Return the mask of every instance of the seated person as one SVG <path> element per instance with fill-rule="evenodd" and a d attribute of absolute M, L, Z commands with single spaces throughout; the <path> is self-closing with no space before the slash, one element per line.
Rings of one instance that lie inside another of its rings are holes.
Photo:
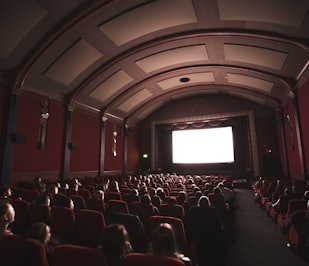
<path fill-rule="evenodd" d="M 15 216 L 15 211 L 11 203 L 8 202 L 10 201 L 4 200 L 0 200 L 0 238 L 4 238 L 2 237 L 13 235 L 13 234 L 9 228 L 9 225 L 14 222 Z"/>
<path fill-rule="evenodd" d="M 51 227 L 44 223 L 34 223 L 25 234 L 25 237 L 38 240 L 39 241 L 44 245 L 46 253 L 46 256 L 49 263 L 51 266 L 51 261 L 53 254 L 53 250 L 54 248 L 51 244 L 50 246 L 51 238 Z"/>
<path fill-rule="evenodd" d="M 191 263 L 190 259 L 179 253 L 176 241 L 175 233 L 173 228 L 170 224 L 166 223 L 162 223 L 156 228 L 154 230 L 151 237 L 151 247 L 149 251 L 150 254 L 161 256 L 167 256 L 181 259 L 185 264 L 187 266 L 191 265 Z"/>
<path fill-rule="evenodd" d="M 124 257 L 132 251 L 132 249 L 127 230 L 126 229 L 122 224 L 109 224 L 111 225 L 107 226 L 103 233 L 102 241 L 102 245 L 99 247 L 106 254 L 109 266 L 119 266 L 123 265 L 123 261 Z"/>

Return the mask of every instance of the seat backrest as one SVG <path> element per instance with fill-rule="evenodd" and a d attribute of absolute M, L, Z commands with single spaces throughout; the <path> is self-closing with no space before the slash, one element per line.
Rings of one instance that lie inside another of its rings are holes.
<path fill-rule="evenodd" d="M 48 266 L 45 249 L 43 244 L 37 240 L 31 239 L 26 238 L 14 235 L 15 236 L 8 236 L 0 239 L 0 255 L 1 265 L 20 266 Z"/>
<path fill-rule="evenodd" d="M 122 196 L 124 201 L 125 201 L 129 204 L 133 203 L 134 202 L 140 202 L 140 197 L 138 195 L 128 194 L 123 194 Z"/>
<path fill-rule="evenodd" d="M 148 230 L 147 232 L 150 238 L 154 229 L 162 223 L 167 223 L 171 224 L 174 229 L 175 233 L 175 235 L 179 250 L 186 255 L 188 255 L 188 246 L 186 237 L 185 232 L 184 225 L 182 220 L 178 218 L 169 216 L 151 216 L 149 219 L 148 226 Z"/>
<path fill-rule="evenodd" d="M 160 214 L 166 216 L 170 216 L 175 217 L 181 219 L 185 218 L 184 217 L 184 209 L 182 205 L 176 204 L 172 205 L 166 204 L 164 204 L 160 206 L 159 211 L 160 209 Z"/>
<path fill-rule="evenodd" d="M 66 203 L 67 196 L 64 194 L 54 194 L 52 199 L 51 204 L 53 206 L 64 206 Z"/>
<path fill-rule="evenodd" d="M 56 239 L 57 237 L 61 243 L 76 243 L 77 238 L 75 214 L 73 210 L 67 207 L 53 206 L 51 209 L 51 222 L 53 233 Z"/>
<path fill-rule="evenodd" d="M 109 200 L 107 204 L 109 212 L 116 212 L 129 213 L 129 210 L 128 205 L 125 201 L 121 200 Z"/>
<path fill-rule="evenodd" d="M 12 204 L 14 208 L 15 212 L 15 217 L 14 221 L 11 226 L 12 230 L 15 234 L 22 235 L 24 235 L 30 226 L 31 224 L 29 212 L 29 207 L 30 203 L 28 201 L 24 200 L 17 199 L 12 201 Z"/>
<path fill-rule="evenodd" d="M 75 195 L 71 195 L 70 197 L 72 200 L 74 204 L 74 209 L 75 213 L 78 213 L 80 210 L 85 209 L 86 209 L 86 204 L 85 199 L 81 196 Z"/>
<path fill-rule="evenodd" d="M 43 222 L 49 225 L 51 225 L 51 210 L 50 206 L 42 204 L 39 204 L 33 203 L 29 205 L 29 211 L 30 219 L 31 223 Z"/>
<path fill-rule="evenodd" d="M 83 209 L 84 210 L 80 210 L 76 217 L 77 228 L 78 240 L 79 245 L 91 247 L 96 247 L 102 244 L 102 234 L 104 230 L 106 227 L 105 219 L 103 213 L 98 211 Z"/>
<path fill-rule="evenodd" d="M 170 257 L 164 256 L 160 256 L 148 254 L 140 253 L 129 253 L 124 259 L 124 266 L 146 266 L 144 265 L 151 266 L 159 266 L 157 265 L 164 266 L 183 266 L 185 265 L 183 261 L 177 258 Z"/>
<path fill-rule="evenodd" d="M 82 198 L 87 199 L 91 197 L 91 192 L 87 189 L 79 189 L 78 191 L 78 195 L 84 197 Z"/>
<path fill-rule="evenodd" d="M 106 196 L 107 200 L 114 200 L 114 199 L 118 200 L 122 200 L 122 196 L 120 192 L 108 192 Z"/>
<path fill-rule="evenodd" d="M 100 199 L 92 198 L 88 198 L 90 199 L 86 199 L 86 205 L 88 209 L 95 210 L 99 211 L 103 213 L 105 211 L 104 200 Z"/>
<path fill-rule="evenodd" d="M 155 212 L 152 204 L 146 204 L 139 202 L 135 202 L 130 205 L 130 213 L 131 213 L 138 216 L 143 224 L 146 231 L 147 231 L 148 223 L 148 221 L 150 217 L 155 215 Z"/>
<path fill-rule="evenodd" d="M 63 244 L 55 247 L 53 255 L 52 266 L 66 266 L 70 265 L 79 266 L 108 266 L 107 262 L 106 255 L 101 251 L 97 249 L 67 244 Z"/>
<path fill-rule="evenodd" d="M 297 210 L 302 210 L 306 209 L 307 204 L 307 200 L 301 199 L 291 199 L 290 201 L 289 199 L 288 208 L 286 213 L 286 217 L 287 217 L 293 212 Z"/>

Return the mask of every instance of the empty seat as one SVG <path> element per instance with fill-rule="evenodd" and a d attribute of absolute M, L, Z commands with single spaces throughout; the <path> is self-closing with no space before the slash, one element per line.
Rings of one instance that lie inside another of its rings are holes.
<path fill-rule="evenodd" d="M 114 212 L 130 213 L 129 212 L 128 204 L 125 201 L 121 200 L 109 200 L 107 204 L 108 206 L 108 211 L 109 213 Z"/>
<path fill-rule="evenodd" d="M 8 236 L 0 239 L 0 255 L 1 265 L 6 266 L 6 265 L 15 266 L 48 266 L 45 249 L 44 245 L 39 241 L 18 236 Z"/>
<path fill-rule="evenodd" d="M 88 247 L 79 246 L 68 244 L 63 244 L 55 247 L 54 252 L 52 266 L 66 266 L 70 265 L 79 266 L 107 266 L 107 260 L 105 254 L 100 250 Z"/>
<path fill-rule="evenodd" d="M 29 205 L 29 214 L 31 223 L 43 222 L 49 225 L 51 225 L 51 210 L 50 206 L 42 204 L 38 204 L 34 203 Z"/>
<path fill-rule="evenodd" d="M 74 204 L 74 209 L 75 213 L 78 213 L 80 210 L 85 209 L 86 209 L 86 204 L 85 199 L 81 196 L 75 195 L 71 195 L 70 197 L 72 200 Z"/>
<path fill-rule="evenodd" d="M 91 247 L 96 247 L 100 245 L 101 245 L 102 238 L 102 234 L 106 226 L 104 215 L 103 216 L 102 212 L 91 210 L 84 209 L 79 211 L 76 218 L 78 238 L 78 242 L 80 246 L 81 245 Z"/>
<path fill-rule="evenodd" d="M 184 215 L 184 209 L 182 205 L 176 204 L 172 205 L 168 204 L 164 204 L 160 206 L 159 211 L 160 209 L 160 214 L 166 216 L 170 216 L 175 217 L 181 219 L 183 219 Z"/>
<path fill-rule="evenodd" d="M 164 256 L 160 256 L 148 254 L 140 253 L 132 253 L 127 255 L 124 259 L 124 266 L 146 266 L 144 265 L 151 266 L 183 266 L 185 265 L 183 261 L 177 258 L 170 257 Z"/>
<path fill-rule="evenodd" d="M 86 199 L 86 206 L 88 209 L 95 210 L 99 211 L 103 213 L 105 211 L 104 200 L 100 199 L 92 198 L 88 198 L 90 199 Z"/>
<path fill-rule="evenodd" d="M 51 223 L 54 237 L 58 239 L 61 243 L 76 243 L 77 239 L 76 224 L 76 220 L 74 211 L 70 208 L 57 206 L 53 206 L 51 209 Z"/>
<path fill-rule="evenodd" d="M 15 234 L 22 235 L 24 235 L 30 226 L 31 224 L 29 212 L 29 207 L 30 203 L 25 200 L 17 199 L 12 201 L 12 204 L 14 208 L 15 212 L 15 219 L 11 226 L 12 230 Z"/>

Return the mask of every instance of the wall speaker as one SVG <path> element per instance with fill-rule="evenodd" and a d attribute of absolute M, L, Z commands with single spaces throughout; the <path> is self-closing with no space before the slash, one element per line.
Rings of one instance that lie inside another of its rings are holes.
<path fill-rule="evenodd" d="M 74 143 L 69 143 L 68 146 L 71 151 L 74 151 L 78 149 L 78 144 Z"/>
<path fill-rule="evenodd" d="M 26 135 L 24 134 L 12 133 L 11 132 L 10 137 L 13 143 L 18 144 L 24 144 L 26 141 Z"/>

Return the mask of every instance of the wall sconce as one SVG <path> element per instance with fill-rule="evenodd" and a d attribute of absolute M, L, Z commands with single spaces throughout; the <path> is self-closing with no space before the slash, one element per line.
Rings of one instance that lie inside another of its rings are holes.
<path fill-rule="evenodd" d="M 116 151 L 117 145 L 117 136 L 118 134 L 116 130 L 114 130 L 112 134 L 112 154 L 115 158 L 117 155 L 117 149 Z"/>
<path fill-rule="evenodd" d="M 142 154 L 142 158 L 144 159 L 148 159 L 149 155 L 147 153 L 143 153 L 145 154 Z"/>
<path fill-rule="evenodd" d="M 47 131 L 48 121 L 48 120 L 50 116 L 49 108 L 50 108 L 49 102 L 47 100 L 42 103 L 41 106 L 41 115 L 40 122 L 39 135 L 39 139 L 38 148 L 41 150 L 45 150 L 46 146 Z"/>

